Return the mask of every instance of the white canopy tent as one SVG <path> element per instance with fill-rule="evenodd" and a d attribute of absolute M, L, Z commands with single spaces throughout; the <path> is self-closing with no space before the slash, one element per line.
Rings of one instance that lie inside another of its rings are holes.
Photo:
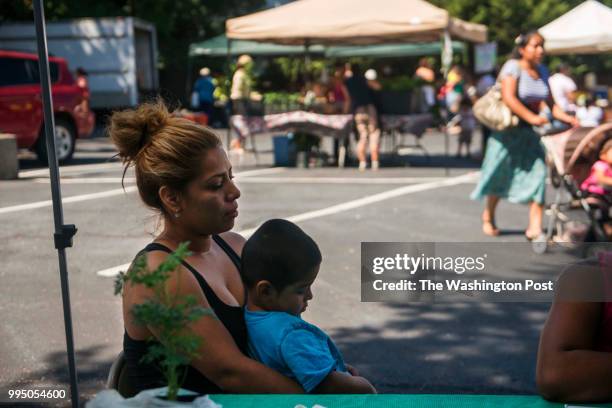
<path fill-rule="evenodd" d="M 612 52 L 612 9 L 594 0 L 588 0 L 543 27 L 539 31 L 545 39 L 545 46 L 547 54 L 591 54 Z"/>
<path fill-rule="evenodd" d="M 434 6 L 422 0 L 299 0 L 282 6 L 240 17 L 226 20 L 226 36 L 231 39 L 262 41 L 288 45 L 331 44 L 347 44 L 352 45 L 389 43 L 438 41 L 446 33 L 455 38 L 476 42 L 486 42 L 487 28 L 483 25 L 466 22 L 450 16 L 446 10 Z"/>

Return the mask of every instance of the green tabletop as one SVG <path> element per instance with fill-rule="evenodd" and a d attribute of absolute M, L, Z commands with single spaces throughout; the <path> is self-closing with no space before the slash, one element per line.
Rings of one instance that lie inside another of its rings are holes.
<path fill-rule="evenodd" d="M 402 407 L 425 408 L 481 408 L 490 407 L 501 408 L 518 407 L 525 408 L 529 407 L 542 408 L 565 407 L 565 404 L 553 403 L 543 400 L 540 396 L 528 395 L 432 395 L 427 394 L 409 395 L 398 395 L 379 395 L 211 395 L 212 400 L 226 408 L 238 407 L 243 408 L 261 408 L 266 407 L 293 408 L 297 405 L 301 405 L 307 408 L 311 408 L 316 404 L 326 408 L 354 407 L 359 408 L 398 408 Z M 568 406 L 597 407 L 612 407 L 612 404 L 572 404 Z"/>

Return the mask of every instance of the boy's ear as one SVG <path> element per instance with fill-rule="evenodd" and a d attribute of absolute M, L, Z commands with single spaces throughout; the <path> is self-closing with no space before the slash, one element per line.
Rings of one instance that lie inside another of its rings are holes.
<path fill-rule="evenodd" d="M 255 290 L 256 296 L 261 299 L 269 299 L 273 297 L 276 297 L 277 293 L 276 289 L 274 287 L 268 280 L 263 280 L 256 283 Z"/>

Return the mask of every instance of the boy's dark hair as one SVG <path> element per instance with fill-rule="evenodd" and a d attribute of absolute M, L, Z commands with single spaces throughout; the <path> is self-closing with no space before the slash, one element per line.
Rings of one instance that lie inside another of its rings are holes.
<path fill-rule="evenodd" d="M 274 286 L 277 291 L 281 291 L 287 286 L 300 280 L 322 262 L 321 252 L 314 240 L 295 224 L 289 221 L 281 219 L 271 219 L 260 226 L 245 244 L 242 253 L 242 259 L 241 276 L 247 288 L 253 288 L 260 280 L 267 280 Z"/>

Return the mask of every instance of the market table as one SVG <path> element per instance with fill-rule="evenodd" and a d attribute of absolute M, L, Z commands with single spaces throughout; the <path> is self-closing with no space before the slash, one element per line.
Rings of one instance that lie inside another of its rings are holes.
<path fill-rule="evenodd" d="M 227 395 L 210 395 L 211 399 L 225 408 L 260 408 L 264 407 L 293 408 L 299 405 L 310 408 L 316 404 L 326 408 L 402 408 L 406 407 L 415 408 L 481 408 L 485 407 L 506 408 L 562 408 L 567 405 L 560 403 L 552 403 L 534 395 L 479 395 L 403 394 L 357 395 Z M 612 404 L 570 404 L 566 407 L 612 407 Z"/>
<path fill-rule="evenodd" d="M 262 133 L 278 131 L 289 132 L 295 132 L 302 131 L 315 134 L 319 136 L 329 136 L 338 139 L 340 147 L 338 154 L 338 161 L 339 167 L 343 167 L 346 155 L 346 147 L 348 143 L 348 138 L 352 131 L 353 123 L 353 115 L 347 114 L 327 115 L 303 111 L 293 111 L 289 112 L 259 116 L 254 116 L 234 115 L 229 118 L 230 129 L 236 132 L 241 138 L 250 140 L 251 150 L 255 155 L 257 161 L 258 152 L 255 141 L 255 135 Z"/>
<path fill-rule="evenodd" d="M 353 114 L 337 114 L 333 115 L 302 111 L 292 111 L 283 113 L 254 116 L 234 115 L 229 118 L 230 129 L 238 134 L 241 138 L 250 140 L 251 148 L 257 157 L 258 152 L 255 142 L 255 135 L 263 133 L 276 131 L 291 132 L 305 131 L 320 136 L 326 136 L 335 138 L 339 140 L 338 165 L 343 168 L 350 134 L 353 132 Z M 424 148 L 419 143 L 420 138 L 433 121 L 433 116 L 428 113 L 424 114 L 390 115 L 382 115 L 380 119 L 382 131 L 390 134 L 393 138 L 394 149 L 396 150 L 400 147 L 417 147 L 426 153 Z M 413 134 L 416 139 L 415 144 L 407 146 L 397 144 L 396 138 L 403 134 Z"/>

